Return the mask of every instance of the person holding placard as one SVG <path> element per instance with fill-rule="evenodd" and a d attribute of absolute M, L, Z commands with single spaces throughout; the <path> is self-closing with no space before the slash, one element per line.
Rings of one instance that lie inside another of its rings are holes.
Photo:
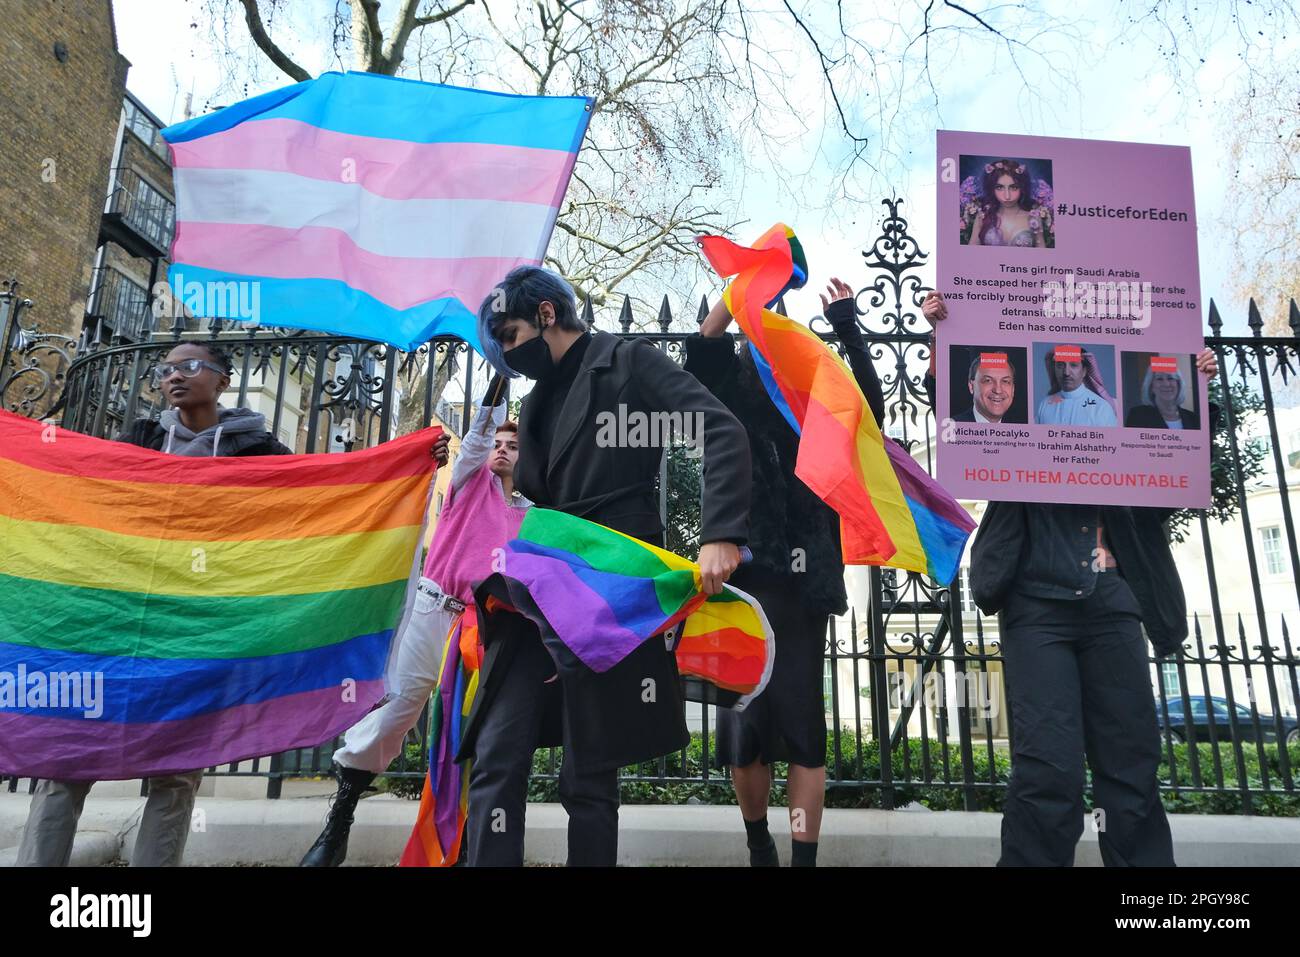
<path fill-rule="evenodd" d="M 999 614 L 1007 697 L 1014 733 L 1011 776 L 1004 805 L 999 866 L 1071 866 L 1084 823 L 1085 759 L 1092 774 L 1093 818 L 1103 862 L 1108 866 L 1174 866 L 1172 839 L 1159 791 L 1160 746 L 1144 631 L 1159 658 L 1175 652 L 1187 636 L 1186 600 L 1163 525 L 1173 509 L 995 501 L 989 503 L 972 546 L 970 588 L 977 606 L 987 615 Z M 1197 369 L 1207 377 L 1217 374 L 1217 357 L 1207 348 L 1197 358 Z M 1082 361 L 1063 379 L 1078 381 L 1069 392 L 1084 388 Z M 933 401 L 934 361 L 924 383 Z M 947 318 L 946 305 L 928 314 L 934 322 Z M 1074 362 L 1058 347 L 1052 359 Z"/>

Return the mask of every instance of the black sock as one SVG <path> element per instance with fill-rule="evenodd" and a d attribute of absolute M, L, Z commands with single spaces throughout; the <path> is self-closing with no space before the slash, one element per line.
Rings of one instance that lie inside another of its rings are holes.
<path fill-rule="evenodd" d="M 744 821 L 747 837 L 747 845 L 749 849 L 751 866 L 760 867 L 779 867 L 779 860 L 775 844 L 768 830 L 767 816 L 758 821 Z"/>
<path fill-rule="evenodd" d="M 792 848 L 791 867 L 815 867 L 818 844 L 814 842 L 792 841 Z"/>
<path fill-rule="evenodd" d="M 747 844 L 750 849 L 764 848 L 773 842 L 769 832 L 768 821 L 766 815 L 762 819 L 755 821 L 743 820 L 747 836 Z"/>

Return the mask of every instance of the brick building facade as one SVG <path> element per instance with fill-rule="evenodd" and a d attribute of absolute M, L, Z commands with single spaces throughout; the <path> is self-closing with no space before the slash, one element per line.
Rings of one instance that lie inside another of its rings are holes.
<path fill-rule="evenodd" d="M 0 31 L 0 183 L 0 275 L 21 280 L 22 294 L 35 302 L 27 318 L 43 331 L 78 336 L 85 315 L 104 202 L 108 191 L 116 137 L 123 110 L 128 61 L 118 52 L 111 0 L 26 0 L 6 6 L 4 29 Z"/>

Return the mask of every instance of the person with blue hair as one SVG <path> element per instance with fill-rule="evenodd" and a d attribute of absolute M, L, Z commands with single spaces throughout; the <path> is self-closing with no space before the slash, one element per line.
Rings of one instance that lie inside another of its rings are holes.
<path fill-rule="evenodd" d="M 750 501 L 750 449 L 744 428 L 717 398 L 652 343 L 585 328 L 571 286 L 561 277 L 541 267 L 519 267 L 509 273 L 484 301 L 479 311 L 479 333 L 490 363 L 506 376 L 524 375 L 536 383 L 521 405 L 515 487 L 538 506 L 564 511 L 662 548 L 665 541 L 656 488 L 665 441 L 655 428 L 613 431 L 597 424 L 613 415 L 619 422 L 679 420 L 703 450 L 699 561 L 704 592 L 716 595 L 738 564 L 747 537 Z M 471 759 L 466 836 L 470 866 L 519 865 L 523 862 L 525 808 L 533 754 L 538 747 L 564 745 L 558 792 L 568 815 L 568 864 L 610 866 L 616 864 L 619 796 L 618 769 L 683 749 L 689 741 L 676 658 L 665 642 L 653 637 L 608 671 L 561 679 L 532 622 L 504 607 L 509 600 L 495 575 L 476 590 L 483 650 L 479 689 L 466 722 L 458 759 Z"/>

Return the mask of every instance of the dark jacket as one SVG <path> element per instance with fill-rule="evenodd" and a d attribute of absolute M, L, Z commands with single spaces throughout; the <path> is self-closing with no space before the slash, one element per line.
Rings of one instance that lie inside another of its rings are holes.
<path fill-rule="evenodd" d="M 589 344 L 561 409 L 553 440 L 548 443 L 537 427 L 552 393 L 547 380 L 539 381 L 521 405 L 515 487 L 539 506 L 562 510 L 661 546 L 664 540 L 654 487 L 664 449 L 656 446 L 629 447 L 597 440 L 609 415 L 662 412 L 698 413 L 704 422 L 701 541 L 745 543 L 750 499 L 750 452 L 744 429 L 718 400 L 665 354 L 645 340 L 624 340 L 606 332 L 595 332 Z M 689 740 L 675 658 L 661 640 L 650 639 L 610 671 L 563 681 L 563 718 L 570 728 L 574 754 L 565 756 L 585 773 L 649 760 L 684 747 Z M 459 755 L 470 756 L 481 720 L 495 693 L 493 675 L 510 664 L 516 628 L 500 615 L 482 614 L 479 622 L 485 648 L 478 693 L 468 719 Z M 482 610 L 487 595 L 502 595 L 501 576 L 491 576 L 475 590 Z M 548 715 L 540 746 L 559 744 L 560 722 Z"/>
<path fill-rule="evenodd" d="M 1155 406 L 1147 404 L 1141 404 L 1130 410 L 1125 420 L 1124 427 L 1151 429 L 1167 429 L 1168 427 L 1162 415 Z M 1196 430 L 1200 428 L 1199 414 L 1195 412 L 1180 407 L 1179 412 L 1183 429 Z"/>
<path fill-rule="evenodd" d="M 747 431 L 752 461 L 752 500 L 763 505 L 751 511 L 748 543 L 753 555 L 753 567 L 780 577 L 775 586 L 799 593 L 809 613 L 844 614 L 847 606 L 838 514 L 812 492 L 794 475 L 800 438 L 773 404 L 758 375 L 750 349 L 745 345 L 737 354 L 734 337 L 728 332 L 718 337 L 690 336 L 686 338 L 684 368 L 694 375 L 735 414 Z M 884 395 L 854 315 L 852 300 L 832 302 L 828 315 L 847 352 L 849 363 L 878 423 L 884 416 Z M 804 560 L 800 573 L 793 572 L 795 548 L 802 549 Z M 748 566 L 737 573 L 742 583 L 752 571 Z"/>
<path fill-rule="evenodd" d="M 117 440 L 156 451 L 162 451 L 167 440 L 167 432 L 157 420 L 136 420 L 128 431 L 119 436 Z M 233 457 L 294 454 L 292 450 L 281 444 L 271 433 L 267 432 L 260 441 L 245 446 L 229 454 Z"/>
<path fill-rule="evenodd" d="M 1110 549 L 1141 610 L 1142 623 L 1159 657 L 1176 651 L 1188 634 L 1185 596 L 1163 524 L 1173 510 L 1140 507 L 990 502 L 972 544 L 970 581 L 972 596 L 984 614 L 1001 612 L 1013 591 L 1062 600 L 1077 600 L 1092 594 L 1097 575 L 1115 572 L 1093 571 L 1096 523 L 1101 522 Z"/>

